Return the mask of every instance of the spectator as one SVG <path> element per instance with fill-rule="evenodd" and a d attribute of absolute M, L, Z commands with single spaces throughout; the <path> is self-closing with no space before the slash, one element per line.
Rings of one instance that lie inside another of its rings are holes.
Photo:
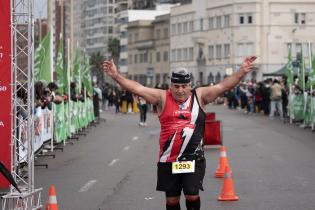
<path fill-rule="evenodd" d="M 282 121 L 283 117 L 282 102 L 282 89 L 281 85 L 280 85 L 278 80 L 275 79 L 273 82 L 273 84 L 270 89 L 270 97 L 271 105 L 270 116 L 269 114 L 270 119 L 273 119 L 274 115 L 276 110 L 278 110 L 278 112 Z"/>

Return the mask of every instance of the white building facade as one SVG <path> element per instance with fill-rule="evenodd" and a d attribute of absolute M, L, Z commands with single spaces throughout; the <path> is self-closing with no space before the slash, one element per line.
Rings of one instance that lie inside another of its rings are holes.
<path fill-rule="evenodd" d="M 153 21 L 154 20 L 156 16 L 167 14 L 169 13 L 169 9 L 171 5 L 163 5 L 165 6 L 156 10 L 125 10 L 118 12 L 117 17 L 118 21 L 120 45 L 120 51 L 119 68 L 120 72 L 126 74 L 128 73 L 128 38 L 129 36 L 127 26 L 128 28 L 128 23 L 139 20 L 149 20 Z"/>
<path fill-rule="evenodd" d="M 310 41 L 314 49 L 315 37 L 315 0 L 309 0 L 227 0 L 223 1 L 213 0 L 194 0 L 191 4 L 187 4 L 171 8 L 170 28 L 171 32 L 170 42 L 171 44 L 170 48 L 171 60 L 170 66 L 171 70 L 181 66 L 187 67 L 194 77 L 194 81 L 200 81 L 204 84 L 215 83 L 219 82 L 226 76 L 239 69 L 241 63 L 245 56 L 255 55 L 259 58 L 255 62 L 257 69 L 247 76 L 247 79 L 261 80 L 263 73 L 268 73 L 276 71 L 283 67 L 287 61 L 288 51 L 288 47 L 292 45 L 292 56 L 295 57 L 296 53 L 303 49 L 305 56 L 307 53 L 307 42 Z"/>
<path fill-rule="evenodd" d="M 94 53 L 99 53 L 107 58 L 111 56 L 108 52 L 108 41 L 116 36 L 114 28 L 115 24 L 115 0 L 103 0 L 99 1 L 81 0 L 81 32 L 82 48 L 85 48 L 87 52 L 90 56 Z"/>

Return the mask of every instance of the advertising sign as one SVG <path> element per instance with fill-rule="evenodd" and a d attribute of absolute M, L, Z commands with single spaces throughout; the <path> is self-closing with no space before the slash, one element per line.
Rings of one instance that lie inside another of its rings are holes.
<path fill-rule="evenodd" d="M 10 171 L 11 157 L 10 153 L 11 133 L 11 89 L 10 85 L 11 81 L 11 39 L 10 16 L 10 0 L 0 1 L 0 49 L 0 111 L 1 109 L 0 116 L 0 162 L 1 160 Z M 0 175 L 0 188 L 9 188 L 9 183 Z"/>

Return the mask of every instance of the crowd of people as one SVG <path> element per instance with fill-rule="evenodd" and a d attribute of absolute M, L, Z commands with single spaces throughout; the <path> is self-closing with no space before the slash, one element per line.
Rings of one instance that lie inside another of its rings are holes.
<path fill-rule="evenodd" d="M 130 114 L 135 113 L 140 113 L 139 126 L 147 126 L 146 120 L 147 112 L 151 111 L 156 113 L 156 106 L 148 103 L 143 97 L 134 94 L 129 91 L 123 90 L 116 86 L 112 86 L 107 83 L 100 87 L 96 83 L 94 86 L 94 95 L 97 101 L 95 109 L 97 109 L 97 112 L 101 112 L 109 110 L 116 110 L 113 112 L 118 113 Z M 167 90 L 169 85 L 163 84 L 165 85 L 156 84 L 155 88 Z"/>
<path fill-rule="evenodd" d="M 244 113 L 249 114 L 264 113 L 262 114 L 269 116 L 272 120 L 276 112 L 280 117 L 282 119 L 288 116 L 287 105 L 288 107 L 288 101 L 289 89 L 286 83 L 285 79 L 267 79 L 259 82 L 247 81 L 249 82 L 243 82 L 236 86 L 236 87 L 225 93 L 226 102 L 227 106 L 231 109 L 236 109 L 238 108 L 244 110 Z"/>

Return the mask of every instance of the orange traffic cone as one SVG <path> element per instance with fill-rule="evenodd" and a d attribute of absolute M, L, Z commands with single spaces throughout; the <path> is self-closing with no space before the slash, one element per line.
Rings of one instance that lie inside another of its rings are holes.
<path fill-rule="evenodd" d="M 53 185 L 51 185 L 49 189 L 49 193 L 48 200 L 46 206 L 46 210 L 58 210 L 57 199 L 56 195 L 55 186 Z"/>
<path fill-rule="evenodd" d="M 222 188 L 221 194 L 218 198 L 219 201 L 235 201 L 239 200 L 239 197 L 235 194 L 234 189 L 234 185 L 232 176 L 232 172 L 229 166 L 227 166 L 225 171 L 225 175 Z"/>
<path fill-rule="evenodd" d="M 230 165 L 228 163 L 228 161 L 226 151 L 226 150 L 225 146 L 221 146 L 220 151 L 220 156 L 219 165 L 215 173 L 215 177 L 218 178 L 223 178 L 224 176 L 226 166 Z"/>

